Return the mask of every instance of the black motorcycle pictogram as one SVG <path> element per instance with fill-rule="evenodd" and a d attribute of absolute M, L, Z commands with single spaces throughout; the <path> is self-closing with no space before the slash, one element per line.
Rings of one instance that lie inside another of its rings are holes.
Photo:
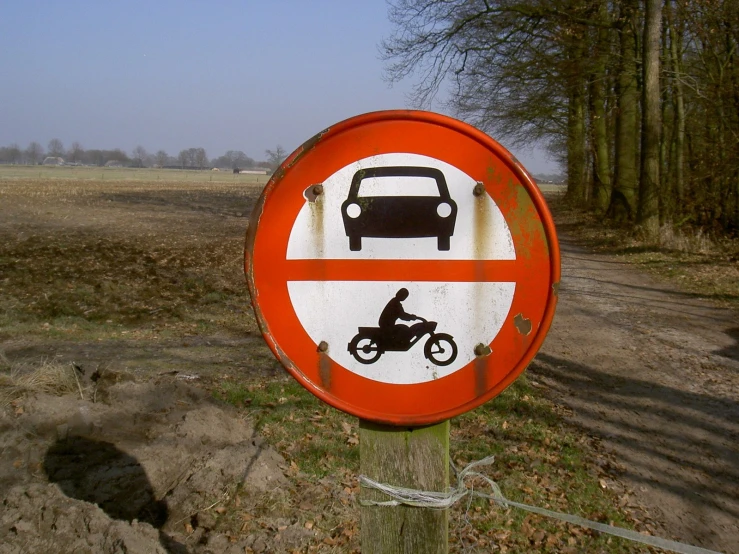
<path fill-rule="evenodd" d="M 454 362 L 459 349 L 450 334 L 436 332 L 437 323 L 415 315 L 406 313 L 400 303 L 408 297 L 408 289 L 402 288 L 398 292 L 395 297 L 388 302 L 380 317 L 379 327 L 359 327 L 358 332 L 348 345 L 348 350 L 357 361 L 363 364 L 371 364 L 376 362 L 383 353 L 390 351 L 404 352 L 409 350 L 425 336 L 429 335 L 424 346 L 424 356 L 438 366 L 446 366 Z M 419 320 L 411 326 L 396 323 L 398 319 L 405 321 Z"/>

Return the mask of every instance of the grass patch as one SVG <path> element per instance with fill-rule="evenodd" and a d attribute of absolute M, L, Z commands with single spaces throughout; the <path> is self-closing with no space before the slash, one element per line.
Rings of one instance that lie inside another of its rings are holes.
<path fill-rule="evenodd" d="M 621 506 L 622 498 L 613 487 L 613 479 L 620 471 L 612 460 L 598 454 L 591 441 L 563 423 L 555 407 L 523 376 L 497 398 L 481 407 L 453 419 L 451 427 L 451 458 L 458 469 L 472 461 L 495 454 L 495 463 L 484 471 L 501 486 L 504 494 L 510 499 L 629 528 L 645 528 L 635 513 Z M 347 504 L 342 512 L 334 515 L 346 528 L 355 529 L 358 524 L 357 485 L 355 476 L 359 473 L 358 420 L 323 404 L 288 375 L 269 382 L 222 382 L 214 391 L 214 396 L 239 408 L 253 420 L 260 434 L 284 456 L 288 465 L 287 472 L 295 482 L 295 489 L 282 493 L 275 509 L 259 508 L 256 513 L 262 516 L 297 512 L 308 521 L 315 521 L 319 511 L 336 499 L 332 495 L 343 491 Z M 643 552 L 642 548 L 627 542 L 515 509 L 505 510 L 480 498 L 455 505 L 450 516 L 450 545 L 453 552 L 488 552 L 494 547 L 503 552 Z M 327 479 L 338 479 L 335 490 L 324 490 L 323 501 L 312 499 L 317 511 L 300 511 L 304 490 L 319 490 Z M 359 547 L 354 536 L 336 539 L 344 552 Z M 474 486 L 484 489 L 482 480 Z"/>
<path fill-rule="evenodd" d="M 499 484 L 505 496 L 515 501 L 576 515 L 601 522 L 632 528 L 637 521 L 632 514 L 621 509 L 616 491 L 608 488 L 611 480 L 618 472 L 615 464 L 598 453 L 589 439 L 565 424 L 553 405 L 533 387 L 524 375 L 497 398 L 479 408 L 455 418 L 452 423 L 451 454 L 457 469 L 486 456 L 495 455 L 495 463 L 486 470 L 487 475 Z M 497 545 L 503 552 L 589 552 L 594 551 L 633 552 L 642 550 L 630 543 L 516 509 L 504 510 L 483 499 L 477 499 L 466 505 L 458 505 L 454 510 L 455 528 L 450 537 L 461 549 Z M 483 481 L 475 485 L 485 489 Z"/>
<path fill-rule="evenodd" d="M 343 470 L 348 462 L 354 462 L 358 469 L 359 453 L 357 445 L 358 423 L 356 419 L 330 407 L 308 392 L 293 377 L 285 376 L 270 382 L 260 382 L 243 384 L 232 382 L 224 382 L 213 392 L 216 397 L 248 412 L 261 436 L 267 439 L 290 462 L 297 464 L 302 471 L 316 480 Z"/>

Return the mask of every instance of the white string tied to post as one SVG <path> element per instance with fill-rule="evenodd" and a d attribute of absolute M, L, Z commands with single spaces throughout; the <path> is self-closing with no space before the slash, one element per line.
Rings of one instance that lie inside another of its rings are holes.
<path fill-rule="evenodd" d="M 388 496 L 392 500 L 380 501 L 360 499 L 360 504 L 364 506 L 398 506 L 402 505 L 439 510 L 447 509 L 466 496 L 474 496 L 491 500 L 504 508 L 514 507 L 540 515 L 561 520 L 576 525 L 681 554 L 722 554 L 718 552 L 649 535 L 644 535 L 638 532 L 589 520 L 573 515 L 512 501 L 505 497 L 497 483 L 488 477 L 474 470 L 477 466 L 490 465 L 494 462 L 494 455 L 472 462 L 462 469 L 457 475 L 457 485 L 446 492 L 425 491 L 395 486 L 378 482 L 363 475 L 359 476 L 360 485 L 366 488 L 377 490 Z M 465 481 L 468 477 L 478 477 L 485 481 L 492 491 L 492 495 L 467 487 Z"/>

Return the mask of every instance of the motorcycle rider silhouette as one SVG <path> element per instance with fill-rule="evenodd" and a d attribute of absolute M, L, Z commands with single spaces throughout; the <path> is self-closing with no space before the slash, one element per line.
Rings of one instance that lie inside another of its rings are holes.
<path fill-rule="evenodd" d="M 407 351 L 426 334 L 430 335 L 424 347 L 424 356 L 437 365 L 443 366 L 451 364 L 457 356 L 457 345 L 449 334 L 435 332 L 437 323 L 406 312 L 401 303 L 409 297 L 408 289 L 401 288 L 383 309 L 378 322 L 379 327 L 359 327 L 357 334 L 348 345 L 348 350 L 357 361 L 364 364 L 371 364 L 377 361 L 385 351 Z M 418 323 L 409 326 L 397 321 L 413 321 L 418 319 Z"/>
<path fill-rule="evenodd" d="M 394 344 L 401 342 L 410 342 L 419 329 L 420 323 L 410 326 L 397 322 L 398 320 L 405 321 L 421 320 L 417 315 L 406 313 L 401 303 L 409 297 L 409 291 L 405 288 L 400 288 L 395 295 L 387 304 L 380 315 L 378 323 L 381 333 L 388 341 Z"/>

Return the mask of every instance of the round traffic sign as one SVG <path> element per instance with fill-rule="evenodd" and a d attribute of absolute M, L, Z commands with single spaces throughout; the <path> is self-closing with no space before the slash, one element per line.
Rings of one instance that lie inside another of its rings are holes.
<path fill-rule="evenodd" d="M 260 329 L 276 357 L 303 386 L 330 405 L 364 419 L 399 425 L 417 425 L 438 422 L 472 409 L 500 393 L 524 370 L 542 343 L 553 317 L 559 280 L 559 250 L 552 218 L 535 183 L 515 158 L 490 137 L 464 123 L 442 115 L 418 111 L 381 111 L 358 116 L 334 125 L 313 137 L 287 158 L 267 184 L 250 218 L 245 255 L 245 272 Z"/>

